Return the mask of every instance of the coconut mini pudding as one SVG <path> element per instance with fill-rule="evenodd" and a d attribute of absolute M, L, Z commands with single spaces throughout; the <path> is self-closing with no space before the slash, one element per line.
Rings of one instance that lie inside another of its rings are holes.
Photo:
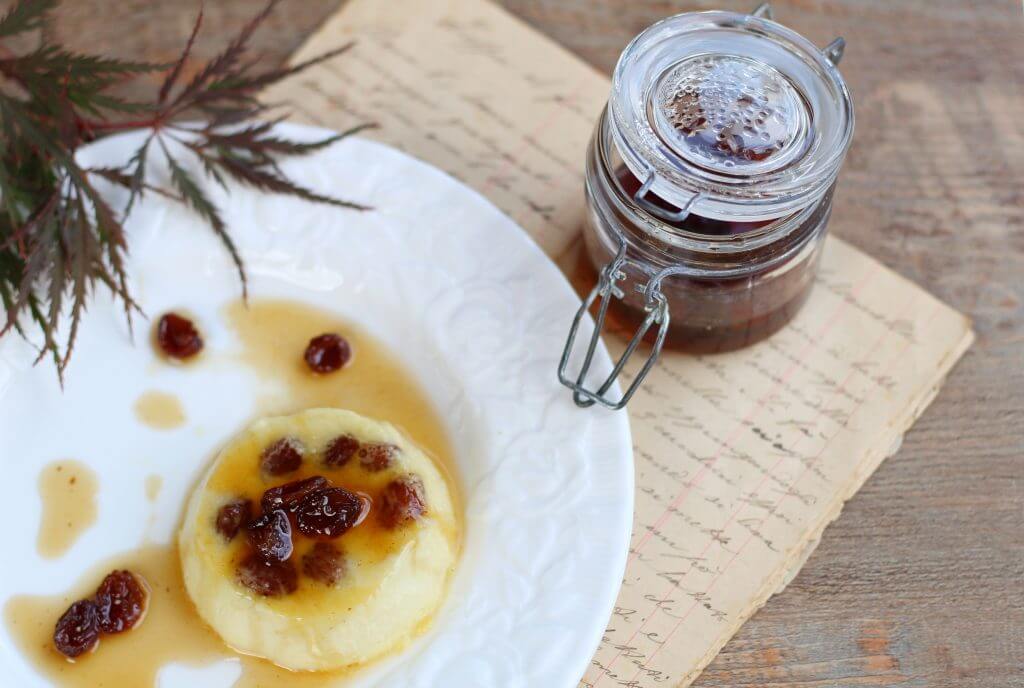
<path fill-rule="evenodd" d="M 179 539 L 185 587 L 200 616 L 233 648 L 294 670 L 325 671 L 362 664 L 400 647 L 426 626 L 442 601 L 458 555 L 458 528 L 451 493 L 435 462 L 389 424 L 337 409 L 315 409 L 288 416 L 260 419 L 225 446 L 191 498 Z"/>

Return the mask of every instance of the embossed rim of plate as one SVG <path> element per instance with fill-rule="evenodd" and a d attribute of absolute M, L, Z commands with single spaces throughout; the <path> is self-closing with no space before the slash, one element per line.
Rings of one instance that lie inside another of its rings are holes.
<path fill-rule="evenodd" d="M 362 215 L 233 187 L 230 197 L 210 186 L 249 265 L 253 296 L 297 298 L 357 320 L 395 349 L 402 343 L 417 351 L 401 357 L 412 366 L 449 425 L 466 496 L 467 528 L 464 552 L 448 598 L 432 629 L 397 656 L 379 663 L 343 685 L 431 686 L 440 675 L 448 686 L 574 686 L 592 658 L 613 607 L 624 570 L 632 522 L 634 464 L 627 415 L 576 407 L 554 376 L 566 323 L 580 302 L 564 277 L 521 228 L 483 197 L 433 167 L 380 143 L 352 138 L 306 158 L 283 161 L 288 174 L 315 189 L 374 204 L 380 210 Z M 154 365 L 142 333 L 131 348 L 118 305 L 100 292 L 88 312 L 63 394 L 49 366 L 30 366 L 35 351 L 11 336 L 0 341 L 0 456 L 4 456 L 9 499 L 0 502 L 0 518 L 36 523 L 40 512 L 35 485 L 39 469 L 56 457 L 85 460 L 100 477 L 99 518 L 63 558 L 47 562 L 35 553 L 35 527 L 19 529 L 7 553 L 25 565 L 0 569 L 0 605 L 13 595 L 62 593 L 92 564 L 144 541 L 170 541 L 188 490 L 216 447 L 240 428 L 246 413 L 222 405 L 221 392 L 188 381 L 177 371 Z M 239 290 L 226 253 L 192 215 L 151 195 L 135 209 L 127 227 L 132 236 L 129 267 L 139 300 L 150 315 L 185 299 L 207 323 Z M 168 434 L 132 425 L 130 405 L 136 394 L 154 387 L 178 394 L 195 422 Z M 118 164 L 127 158 L 140 132 L 105 139 L 80 151 L 88 164 Z M 0 666 L 26 686 L 47 684 L 15 649 L 5 627 L 0 629 Z M 164 673 L 163 685 L 222 686 L 227 668 L 219 665 L 204 673 Z M 243 368 L 226 364 L 212 371 L 221 385 L 259 385 Z M 154 472 L 164 477 L 164 489 L 156 509 L 144 500 L 143 480 Z M 177 268 L 201 276 L 200 283 L 170 292 L 165 284 Z M 329 133 L 321 129 L 284 123 L 285 134 L 309 139 Z M 209 333 L 210 348 L 231 346 L 226 328 L 217 324 Z M 40 433 L 41 416 L 60 426 L 61 432 Z M 146 461 L 118 462 L 125 453 L 146 454 Z M 340 247 L 341 238 L 357 233 L 360 242 Z M 602 345 L 597 364 L 611 367 Z M 200 457 L 182 466 L 178 454 Z M 115 361 L 108 347 L 122 347 Z M 379 255 L 390 256 L 382 272 Z M 214 410 L 225 416 L 208 423 Z"/>

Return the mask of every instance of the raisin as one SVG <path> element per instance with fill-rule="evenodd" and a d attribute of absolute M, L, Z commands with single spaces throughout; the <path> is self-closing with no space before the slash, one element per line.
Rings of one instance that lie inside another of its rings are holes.
<path fill-rule="evenodd" d="M 174 313 L 167 313 L 161 317 L 158 323 L 156 336 L 158 344 L 164 354 L 172 358 L 181 359 L 191 358 L 200 352 L 203 347 L 203 341 L 197 329 L 190 320 Z"/>
<path fill-rule="evenodd" d="M 337 468 L 345 465 L 357 451 L 360 447 L 359 441 L 351 435 L 346 434 L 333 439 L 327 446 L 324 452 L 324 463 L 328 466 Z"/>
<path fill-rule="evenodd" d="M 317 373 L 324 374 L 333 372 L 343 367 L 351 359 L 351 348 L 347 340 L 335 333 L 326 333 L 311 339 L 304 353 L 304 359 L 311 370 Z"/>
<path fill-rule="evenodd" d="M 303 498 L 310 493 L 317 490 L 329 487 L 328 481 L 319 475 L 310 478 L 286 483 L 266 490 L 261 500 L 263 511 L 268 513 L 276 509 L 282 509 L 290 514 L 294 514 Z"/>
<path fill-rule="evenodd" d="M 96 604 L 90 600 L 79 600 L 71 605 L 56 623 L 53 639 L 56 649 L 69 658 L 76 658 L 95 649 L 99 641 L 100 631 L 100 612 Z"/>
<path fill-rule="evenodd" d="M 414 475 L 407 475 L 396 479 L 387 484 L 381 493 L 379 514 L 382 524 L 389 528 L 395 528 L 409 521 L 415 520 L 423 516 L 426 512 L 426 506 L 423 483 L 419 477 Z"/>
<path fill-rule="evenodd" d="M 273 476 L 278 476 L 293 472 L 301 466 L 305 448 L 301 442 L 294 438 L 286 437 L 276 441 L 264 449 L 261 455 L 261 468 L 264 473 Z"/>
<path fill-rule="evenodd" d="M 302 501 L 297 511 L 297 526 L 299 531 L 305 535 L 311 537 L 336 538 L 354 526 L 361 520 L 365 507 L 365 502 L 357 495 L 342 488 L 335 487 L 322 489 L 307 495 Z"/>
<path fill-rule="evenodd" d="M 347 568 L 343 553 L 335 546 L 328 542 L 317 542 L 312 549 L 303 556 L 302 563 L 303 573 L 308 577 L 325 585 L 332 586 L 338 583 L 345 575 Z"/>
<path fill-rule="evenodd" d="M 263 514 L 257 519 L 249 523 L 246 528 L 249 541 L 261 558 L 270 561 L 284 561 L 290 557 L 293 550 L 292 531 L 291 524 L 285 511 L 278 509 L 272 512 Z"/>
<path fill-rule="evenodd" d="M 250 501 L 246 499 L 238 499 L 223 505 L 218 511 L 215 523 L 217 531 L 228 541 L 233 540 L 241 527 L 251 519 L 252 506 Z"/>
<path fill-rule="evenodd" d="M 257 555 L 252 555 L 246 559 L 238 566 L 237 573 L 238 582 L 259 595 L 269 597 L 277 597 L 289 594 L 295 591 L 298 586 L 298 577 L 295 569 L 291 562 L 283 561 L 269 561 L 262 559 Z"/>
<path fill-rule="evenodd" d="M 99 612 L 99 627 L 101 632 L 111 634 L 119 633 L 130 630 L 139 624 L 146 615 L 149 599 L 149 588 L 143 579 L 130 571 L 121 570 L 110 573 L 102 582 L 95 597 L 95 602 Z"/>
<path fill-rule="evenodd" d="M 392 444 L 381 443 L 364 445 L 358 452 L 360 463 L 363 467 L 372 472 L 379 472 L 389 468 L 400 451 L 398 447 Z"/>

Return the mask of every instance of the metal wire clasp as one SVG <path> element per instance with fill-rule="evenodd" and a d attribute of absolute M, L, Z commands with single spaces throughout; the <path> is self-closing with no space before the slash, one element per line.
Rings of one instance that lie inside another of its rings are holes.
<path fill-rule="evenodd" d="M 637 285 L 637 290 L 643 293 L 646 316 L 612 370 L 596 390 L 587 389 L 585 384 L 603 328 L 611 298 L 623 298 L 624 294 L 617 284 L 626 278 L 624 267 L 632 264 L 626 257 L 626 243 L 624 237 L 617 233 L 619 244 L 615 258 L 601 270 L 598 282 L 576 312 L 561 358 L 558 373 L 559 381 L 573 391 L 573 399 L 577 406 L 585 408 L 597 403 L 612 410 L 624 408 L 657 360 L 667 335 L 670 319 L 666 298 L 660 290 L 661 281 L 668 276 L 681 273 L 683 269 L 676 266 L 666 268 L 654 275 L 643 288 Z M 617 401 L 605 396 L 649 330 L 657 323 L 658 331 L 649 356 L 626 390 Z M 587 346 L 585 356 L 575 381 L 567 375 L 567 369 L 581 324 L 586 314 L 598 298 L 600 302 L 593 332 Z"/>
<path fill-rule="evenodd" d="M 610 373 L 596 390 L 587 389 L 585 384 L 602 331 L 611 299 L 625 297 L 617 283 L 626 279 L 625 266 L 630 265 L 641 273 L 650 271 L 626 259 L 627 245 L 624 235 L 616 228 L 611 228 L 618 242 L 617 255 L 600 272 L 598 282 L 581 305 L 574 318 L 559 365 L 558 376 L 561 383 L 573 390 L 573 398 L 577 406 L 585 408 L 597 403 L 613 410 L 620 410 L 627 404 L 657 360 L 667 334 L 670 320 L 667 300 L 659 288 L 664 277 L 685 272 L 684 267 L 670 266 L 653 275 L 644 286 L 636 285 L 636 290 L 644 294 L 644 309 L 646 316 Z M 649 356 L 627 389 L 617 401 L 605 396 L 653 325 L 658 325 L 658 331 Z M 675 212 L 662 209 L 646 198 L 656 180 L 656 171 L 649 170 L 644 182 L 632 197 L 633 201 L 648 212 L 667 221 L 683 222 L 695 204 L 704 194 L 696 194 Z M 577 377 L 574 381 L 566 372 L 584 316 L 598 298 L 600 301 L 593 332 Z"/>

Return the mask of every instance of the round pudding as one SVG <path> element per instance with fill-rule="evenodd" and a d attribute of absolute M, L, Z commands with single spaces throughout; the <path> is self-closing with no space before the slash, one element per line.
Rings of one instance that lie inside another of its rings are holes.
<path fill-rule="evenodd" d="M 179 539 L 185 586 L 201 617 L 233 648 L 294 670 L 322 671 L 362 664 L 397 648 L 425 628 L 442 601 L 457 555 L 459 534 L 452 498 L 445 479 L 433 460 L 389 424 L 337 409 L 313 409 L 293 415 L 261 419 L 225 446 L 191 498 Z"/>

